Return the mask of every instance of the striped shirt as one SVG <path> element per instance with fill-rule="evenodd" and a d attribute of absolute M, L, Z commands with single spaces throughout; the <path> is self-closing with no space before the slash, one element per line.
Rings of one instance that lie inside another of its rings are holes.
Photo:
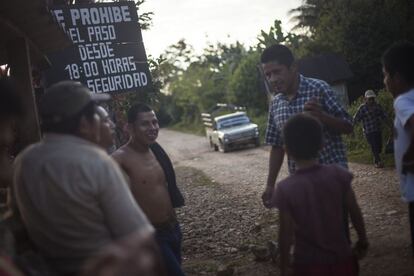
<path fill-rule="evenodd" d="M 290 117 L 296 114 L 303 112 L 305 103 L 316 98 L 322 106 L 324 112 L 330 115 L 348 121 L 351 125 L 352 119 L 350 116 L 338 102 L 334 93 L 328 84 L 321 80 L 309 78 L 299 75 L 299 82 L 298 93 L 293 99 L 289 100 L 284 94 L 280 93 L 274 96 L 269 108 L 268 124 L 265 136 L 265 142 L 270 145 L 283 147 L 284 143 L 282 135 L 283 126 Z M 345 146 L 340 135 L 324 126 L 323 133 L 324 140 L 323 147 L 319 154 L 319 162 L 323 164 L 331 164 L 335 163 L 347 168 L 347 162 Z M 288 158 L 289 173 L 295 172 L 295 163 L 292 159 Z"/>
<path fill-rule="evenodd" d="M 388 117 L 383 109 L 379 104 L 375 103 L 372 107 L 373 108 L 369 108 L 367 104 L 362 104 L 358 109 L 355 115 L 354 116 L 353 121 L 354 125 L 361 121 L 362 121 L 364 133 L 367 134 L 374 132 L 382 131 L 381 130 L 382 124 L 382 121 L 386 119 Z"/>

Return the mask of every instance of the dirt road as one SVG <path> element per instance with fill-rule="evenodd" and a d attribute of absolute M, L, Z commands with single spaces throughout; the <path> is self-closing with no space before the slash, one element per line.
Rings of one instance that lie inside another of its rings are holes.
<path fill-rule="evenodd" d="M 265 249 L 267 241 L 277 239 L 277 211 L 262 208 L 260 197 L 266 179 L 269 147 L 251 148 L 224 154 L 212 151 L 203 137 L 162 129 L 160 133 L 159 141 L 171 156 L 177 171 L 177 176 L 188 205 L 181 209 L 178 214 L 182 225 L 184 237 L 183 246 L 184 266 L 188 275 L 215 275 L 218 269 L 236 275 L 277 275 L 277 266 L 270 261 L 260 262 L 255 261 L 253 253 Z M 368 256 L 361 263 L 361 275 L 379 276 L 384 275 L 414 275 L 414 262 L 411 254 L 407 214 L 407 206 L 400 200 L 396 175 L 392 169 L 376 169 L 372 166 L 359 164 L 350 164 L 350 169 L 354 174 L 353 185 L 364 216 L 371 246 Z M 279 178 L 287 176 L 287 169 L 284 164 Z"/>

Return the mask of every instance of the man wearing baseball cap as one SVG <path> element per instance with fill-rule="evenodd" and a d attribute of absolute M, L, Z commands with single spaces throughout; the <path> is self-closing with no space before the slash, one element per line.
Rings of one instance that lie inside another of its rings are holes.
<path fill-rule="evenodd" d="M 41 98 L 39 109 L 42 127 L 45 134 L 43 140 L 24 150 L 17 158 L 15 162 L 14 190 L 17 203 L 23 222 L 33 243 L 51 267 L 60 275 L 76 275 L 81 269 L 86 259 L 95 255 L 105 246 L 121 238 L 138 231 L 153 232 L 153 228 L 142 211 L 133 198 L 118 166 L 98 145 L 100 134 L 100 119 L 96 111 L 96 101 L 109 99 L 107 94 L 91 94 L 88 88 L 77 82 L 65 81 L 51 86 Z"/>
<path fill-rule="evenodd" d="M 374 157 L 374 161 L 375 167 L 380 168 L 384 166 L 382 161 L 380 155 L 382 148 L 382 125 L 383 121 L 389 121 L 388 117 L 386 113 L 383 109 L 380 104 L 375 101 L 376 96 L 375 92 L 371 90 L 367 90 L 364 95 L 365 103 L 360 106 L 354 116 L 353 121 L 354 125 L 362 121 L 364 134 L 371 148 L 372 153 Z"/>

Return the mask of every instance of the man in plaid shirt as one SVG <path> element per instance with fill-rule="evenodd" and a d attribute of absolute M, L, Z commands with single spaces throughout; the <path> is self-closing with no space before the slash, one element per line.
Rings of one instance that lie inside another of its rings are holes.
<path fill-rule="evenodd" d="M 301 112 L 305 112 L 319 119 L 324 128 L 324 145 L 319 155 L 319 162 L 327 164 L 334 163 L 347 167 L 347 162 L 345 148 L 340 135 L 351 133 L 353 129 L 352 124 L 352 119 L 346 111 L 341 107 L 329 85 L 322 80 L 307 78 L 299 74 L 292 52 L 286 47 L 282 45 L 274 45 L 265 49 L 261 56 L 261 64 L 266 78 L 275 94 L 269 107 L 269 113 L 268 124 L 265 139 L 266 143 L 272 145 L 269 160 L 269 170 L 266 188 L 262 196 L 263 203 L 265 207 L 269 208 L 274 186 L 284 158 L 285 152 L 283 147 L 284 143 L 282 135 L 282 130 L 285 123 L 291 116 Z M 292 173 L 296 170 L 293 160 L 288 159 L 289 172 Z"/>
<path fill-rule="evenodd" d="M 383 109 L 375 100 L 376 94 L 371 90 L 367 90 L 365 93 L 365 103 L 360 106 L 354 116 L 353 121 L 354 125 L 361 121 L 363 125 L 363 130 L 366 138 L 371 147 L 372 155 L 373 153 L 374 159 L 375 167 L 382 168 L 383 166 L 380 155 L 382 148 L 382 121 L 388 121 L 388 117 Z"/>

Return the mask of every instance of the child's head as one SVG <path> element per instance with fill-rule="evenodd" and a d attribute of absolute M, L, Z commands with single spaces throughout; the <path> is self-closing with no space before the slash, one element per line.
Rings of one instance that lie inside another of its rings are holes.
<path fill-rule="evenodd" d="M 317 158 L 319 150 L 321 149 L 323 140 L 322 127 L 321 123 L 315 118 L 311 116 L 304 114 L 298 114 L 291 117 L 286 123 L 283 130 L 284 141 L 287 153 L 295 160 L 309 160 Z"/>

